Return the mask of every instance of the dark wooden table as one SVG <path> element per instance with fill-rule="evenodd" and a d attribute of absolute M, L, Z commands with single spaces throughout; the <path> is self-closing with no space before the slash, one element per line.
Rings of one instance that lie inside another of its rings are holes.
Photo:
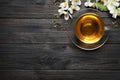
<path fill-rule="evenodd" d="M 110 37 L 106 44 L 102 47 L 99 49 L 92 51 L 85 51 L 78 48 L 74 45 L 73 44 L 66 34 L 65 35 L 66 30 L 60 28 L 64 28 L 68 27 L 64 19 L 60 18 L 56 18 L 55 15 L 57 12 L 58 7 L 59 3 L 55 4 L 52 2 L 55 0 L 0 0 L 0 80 L 120 80 L 120 29 L 118 24 L 116 28 L 115 28 L 110 31 Z M 105 21 L 104 21 L 106 25 L 111 26 L 112 21 L 115 21 L 111 17 L 107 12 L 103 12 L 102 19 L 103 17 Z M 82 4 L 81 9 L 85 8 Z M 82 3 L 85 1 L 86 0 L 82 0 Z M 63 26 L 59 25 L 63 23 Z"/>

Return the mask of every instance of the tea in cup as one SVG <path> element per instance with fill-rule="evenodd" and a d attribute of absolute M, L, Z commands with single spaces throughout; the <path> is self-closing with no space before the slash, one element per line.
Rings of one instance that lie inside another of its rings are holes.
<path fill-rule="evenodd" d="M 81 16 L 80 17 L 77 21 L 75 25 L 75 34 L 79 40 L 83 42 L 84 43 L 88 44 L 92 44 L 97 42 L 101 39 L 104 34 L 104 22 L 102 20 L 97 14 L 93 13 L 86 13 Z"/>

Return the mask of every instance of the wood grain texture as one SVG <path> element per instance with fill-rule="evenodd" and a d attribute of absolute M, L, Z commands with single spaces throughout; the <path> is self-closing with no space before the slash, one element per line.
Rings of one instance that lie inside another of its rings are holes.
<path fill-rule="evenodd" d="M 13 70 L 15 71 L 3 71 L 3 73 L 1 79 L 9 80 L 13 80 L 13 79 L 17 80 L 21 80 L 25 79 L 24 80 L 28 79 L 33 80 L 67 80 L 65 79 L 74 80 L 119 80 L 120 78 L 118 77 L 120 73 L 119 71 L 98 71 L 90 70 L 92 71 L 88 70 L 90 71 L 86 70 L 88 71 L 84 70 L 73 70 L 75 71 L 71 70 L 56 70 L 58 71 L 54 70 L 46 70 L 48 71 L 44 70 L 23 70 L 19 71 Z M 3 75 L 5 74 L 6 76 Z"/>
<path fill-rule="evenodd" d="M 71 42 L 66 33 L 68 31 L 65 29 L 59 30 L 60 25 L 56 26 L 51 22 L 55 21 L 56 24 L 61 24 L 63 28 L 67 28 L 69 25 L 61 18 L 56 18 L 54 14 L 58 13 L 57 12 L 58 7 L 59 3 L 58 2 L 55 6 L 51 0 L 0 0 L 0 80 L 120 80 L 120 30 L 119 25 L 118 25 L 110 31 L 110 37 L 106 44 L 102 47 L 96 50 L 92 51 L 85 51 L 78 48 Z M 104 11 L 101 15 L 106 26 L 113 26 L 112 23 L 115 20 L 111 18 L 111 15 Z M 81 8 L 83 9 L 85 8 L 82 4 Z M 86 0 L 82 0 L 82 3 L 85 1 Z"/>

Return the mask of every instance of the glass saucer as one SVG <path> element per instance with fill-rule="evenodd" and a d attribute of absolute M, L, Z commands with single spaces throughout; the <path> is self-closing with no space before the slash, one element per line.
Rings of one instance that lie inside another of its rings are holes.
<path fill-rule="evenodd" d="M 82 15 L 88 13 L 93 13 L 99 15 L 99 18 L 102 14 L 103 13 L 95 9 L 87 8 L 88 9 L 83 9 L 78 12 L 77 12 L 73 15 L 73 19 L 71 20 L 70 20 L 69 24 L 70 24 L 67 31 L 67 34 L 70 39 L 73 43 L 75 45 L 79 48 L 85 50 L 94 50 L 99 48 L 105 44 L 109 37 L 109 31 L 108 27 L 105 26 L 105 29 L 104 34 L 101 39 L 97 42 L 92 44 L 88 44 L 84 43 L 77 38 L 75 34 L 74 29 L 76 27 L 74 27 L 77 21 L 80 17 Z M 105 21 L 102 19 L 105 19 L 101 17 L 102 20 Z"/>

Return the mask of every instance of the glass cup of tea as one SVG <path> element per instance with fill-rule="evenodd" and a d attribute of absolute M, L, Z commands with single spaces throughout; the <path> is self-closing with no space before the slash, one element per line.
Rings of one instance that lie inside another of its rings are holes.
<path fill-rule="evenodd" d="M 104 20 L 100 17 L 102 13 L 102 12 L 99 11 L 94 9 L 89 8 L 87 9 L 79 10 L 81 11 L 73 15 L 73 19 L 70 22 L 70 26 L 68 30 L 68 35 L 69 37 L 76 46 L 82 49 L 87 50 L 94 50 L 99 48 L 104 45 L 107 40 L 108 40 L 109 34 L 109 28 L 105 26 Z"/>
<path fill-rule="evenodd" d="M 88 44 L 92 44 L 98 42 L 102 37 L 104 33 L 104 24 L 102 20 L 97 14 L 93 13 L 86 13 L 82 15 L 81 15 L 79 19 L 77 21 L 75 25 L 75 34 L 78 39 L 84 43 Z"/>

